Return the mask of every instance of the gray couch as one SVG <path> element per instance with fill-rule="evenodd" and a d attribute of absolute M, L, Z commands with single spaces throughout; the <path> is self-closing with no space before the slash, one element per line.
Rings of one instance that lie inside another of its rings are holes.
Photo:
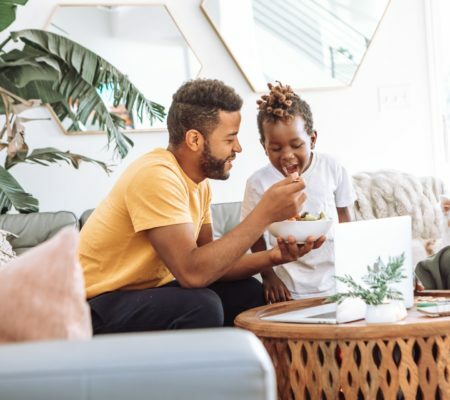
<path fill-rule="evenodd" d="M 270 358 L 261 343 L 252 333 L 238 329 L 224 328 L 189 331 L 158 332 L 134 334 L 100 335 L 87 342 L 56 341 L 9 344 L 0 344 L 0 399 L 11 400 L 23 399 L 44 400 L 58 399 L 89 400 L 106 399 L 110 400 L 177 399 L 213 400 L 218 399 L 247 399 L 270 400 L 276 398 L 275 376 Z M 11 242 L 14 249 L 19 254 L 53 236 L 58 230 L 67 225 L 82 226 L 89 214 L 88 210 L 79 221 L 73 213 L 67 212 L 6 215 L 0 217 L 0 228 L 8 230 L 20 236 Z M 239 221 L 239 202 L 213 206 L 215 236 L 219 236 Z"/>

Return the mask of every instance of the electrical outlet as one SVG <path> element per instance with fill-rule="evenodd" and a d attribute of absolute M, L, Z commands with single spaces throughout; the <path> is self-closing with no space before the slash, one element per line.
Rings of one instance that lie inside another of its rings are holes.
<path fill-rule="evenodd" d="M 410 101 L 409 86 L 405 85 L 398 85 L 394 86 L 378 87 L 378 94 L 379 110 L 381 111 L 394 110 L 405 109 L 410 107 Z"/>

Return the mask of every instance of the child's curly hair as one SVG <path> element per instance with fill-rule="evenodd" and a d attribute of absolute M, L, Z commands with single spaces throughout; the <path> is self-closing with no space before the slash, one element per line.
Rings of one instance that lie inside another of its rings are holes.
<path fill-rule="evenodd" d="M 278 85 L 274 85 L 268 82 L 268 87 L 270 90 L 269 94 L 263 95 L 261 97 L 257 102 L 259 111 L 257 117 L 257 123 L 261 141 L 264 143 L 265 139 L 263 128 L 263 123 L 266 121 L 275 123 L 279 120 L 285 121 L 292 119 L 296 116 L 301 116 L 305 123 L 305 129 L 309 136 L 313 134 L 313 119 L 311 110 L 308 104 L 295 93 L 289 85 L 284 86 L 281 82 L 277 81 Z"/>

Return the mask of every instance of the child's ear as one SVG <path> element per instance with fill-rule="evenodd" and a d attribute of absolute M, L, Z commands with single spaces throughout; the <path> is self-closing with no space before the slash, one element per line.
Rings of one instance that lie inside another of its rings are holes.
<path fill-rule="evenodd" d="M 311 149 L 313 150 L 315 147 L 316 142 L 318 134 L 316 130 L 313 130 L 313 132 L 311 136 L 310 135 L 311 143 Z"/>
<path fill-rule="evenodd" d="M 264 139 L 260 138 L 260 143 L 262 146 L 266 155 L 268 155 L 267 151 L 265 147 L 265 144 Z"/>

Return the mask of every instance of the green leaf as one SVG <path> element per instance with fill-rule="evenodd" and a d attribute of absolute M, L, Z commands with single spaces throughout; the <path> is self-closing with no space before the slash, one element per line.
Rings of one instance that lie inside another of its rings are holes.
<path fill-rule="evenodd" d="M 74 113 L 71 108 L 69 103 L 64 99 L 55 103 L 51 103 L 51 107 L 60 121 L 63 122 L 67 117 L 71 122 L 71 126 L 66 130 L 71 131 L 82 131 L 83 129 L 79 123 L 77 114 Z"/>
<path fill-rule="evenodd" d="M 57 72 L 61 74 L 61 70 L 58 62 L 56 58 L 40 53 L 35 52 L 31 53 L 28 51 L 17 51 L 17 53 L 14 53 L 15 50 L 0 56 L 0 70 L 3 74 L 10 70 L 14 71 L 16 69 L 13 67 L 21 67 L 25 66 L 30 67 L 37 67 L 39 68 L 50 67 Z"/>
<path fill-rule="evenodd" d="M 5 4 L 5 5 L 9 4 L 18 5 L 24 5 L 29 1 L 27 0 L 0 0 L 0 5 Z"/>
<path fill-rule="evenodd" d="M 0 4 L 0 31 L 4 30 L 6 28 L 13 23 L 15 19 L 15 15 L 16 7 L 11 5 L 4 5 Z"/>
<path fill-rule="evenodd" d="M 77 102 L 77 109 L 75 113 L 77 117 L 76 121 L 81 121 L 84 125 L 92 115 L 94 115 L 100 128 L 106 130 L 108 137 L 108 145 L 113 141 L 116 143 L 116 150 L 123 159 L 128 152 L 129 147 L 133 145 L 132 141 L 118 129 L 117 124 L 111 116 L 106 106 L 102 100 L 96 89 L 87 83 L 82 79 L 72 70 L 64 75 L 59 83 L 54 87 L 63 97 L 72 99 L 72 102 Z"/>
<path fill-rule="evenodd" d="M 53 82 L 57 81 L 60 77 L 60 73 L 52 67 L 46 64 L 39 64 L 37 63 L 34 65 L 31 64 L 18 66 L 14 69 L 10 68 L 4 72 L 4 76 L 10 80 L 17 88 L 23 88 L 31 82 L 38 81 L 48 81 Z"/>
<path fill-rule="evenodd" d="M 156 119 L 161 120 L 165 117 L 164 107 L 147 99 L 128 79 L 126 76 L 105 60 L 91 51 L 65 37 L 49 32 L 38 30 L 24 30 L 11 33 L 11 37 L 15 40 L 20 40 L 26 44 L 46 53 L 55 56 L 70 68 L 75 69 L 82 79 L 93 86 L 97 88 L 105 87 L 113 91 L 113 96 L 116 100 L 115 105 L 123 102 L 127 110 L 136 110 L 141 121 L 143 117 L 143 111 L 146 110 L 151 124 Z"/>
<path fill-rule="evenodd" d="M 128 110 L 134 110 L 141 121 L 147 116 L 151 124 L 156 119 L 161 120 L 165 117 L 164 107 L 149 100 L 129 81 L 127 77 L 98 55 L 65 37 L 49 32 L 38 30 L 26 30 L 10 34 L 12 39 L 22 41 L 25 45 L 22 50 L 13 50 L 0 56 L 0 85 L 12 93 L 26 100 L 41 99 L 43 103 L 61 103 L 76 105 L 69 113 L 60 106 L 55 112 L 59 116 L 71 119 L 70 126 L 74 129 L 80 128 L 80 123 L 84 124 L 89 120 L 94 121 L 99 130 L 105 130 L 108 136 L 108 144 L 115 142 L 115 149 L 121 158 L 125 157 L 133 143 L 128 137 L 119 130 L 123 125 L 123 121 L 110 112 L 98 93 L 99 90 L 110 90 L 114 99 L 114 106 L 121 104 Z"/>
<path fill-rule="evenodd" d="M 44 105 L 45 104 L 61 101 L 64 97 L 62 95 L 53 89 L 54 82 L 46 81 L 40 81 L 30 82 L 26 87 L 20 88 L 12 84 L 10 80 L 1 73 L 0 74 L 0 86 L 14 94 L 24 99 L 40 99 Z M 4 114 L 4 109 L 0 101 L 0 114 Z"/>
<path fill-rule="evenodd" d="M 11 205 L 18 211 L 22 213 L 39 212 L 38 200 L 24 190 L 12 175 L 4 168 L 0 166 L 0 213 L 4 213 L 11 209 Z"/>
<path fill-rule="evenodd" d="M 2 31 L 14 22 L 16 14 L 17 5 L 25 5 L 28 0 L 0 0 L 0 31 Z"/>
<path fill-rule="evenodd" d="M 394 258 L 390 257 L 388 261 L 387 266 L 379 257 L 373 266 L 367 266 L 368 274 L 361 278 L 368 286 L 368 288 L 363 287 L 355 282 L 352 276 L 348 275 L 342 277 L 336 276 L 335 279 L 347 285 L 350 290 L 344 293 L 338 293 L 328 298 L 327 302 L 336 302 L 340 303 L 346 298 L 352 297 L 361 298 L 366 304 L 373 305 L 377 305 L 382 304 L 385 299 L 395 299 L 400 300 L 404 298 L 398 290 L 391 288 L 391 284 L 397 282 L 406 277 L 401 271 L 405 260 L 405 254 L 403 253 L 399 256 Z"/>
<path fill-rule="evenodd" d="M 45 56 L 47 53 L 31 46 L 24 45 L 22 49 L 11 49 L 8 53 L 2 54 L 1 59 L 6 62 L 10 62 L 19 61 L 23 59 L 27 60 L 37 58 L 35 57 Z"/>
<path fill-rule="evenodd" d="M 8 169 L 21 162 L 40 164 L 41 165 L 47 166 L 53 163 L 58 163 L 62 161 L 72 165 L 74 168 L 78 169 L 80 162 L 84 161 L 85 162 L 93 163 L 101 167 L 108 174 L 112 171 L 107 164 L 103 162 L 78 154 L 67 151 L 62 151 L 55 148 L 47 147 L 49 148 L 44 148 L 34 149 L 30 154 L 25 157 L 7 159 L 4 166 Z"/>

